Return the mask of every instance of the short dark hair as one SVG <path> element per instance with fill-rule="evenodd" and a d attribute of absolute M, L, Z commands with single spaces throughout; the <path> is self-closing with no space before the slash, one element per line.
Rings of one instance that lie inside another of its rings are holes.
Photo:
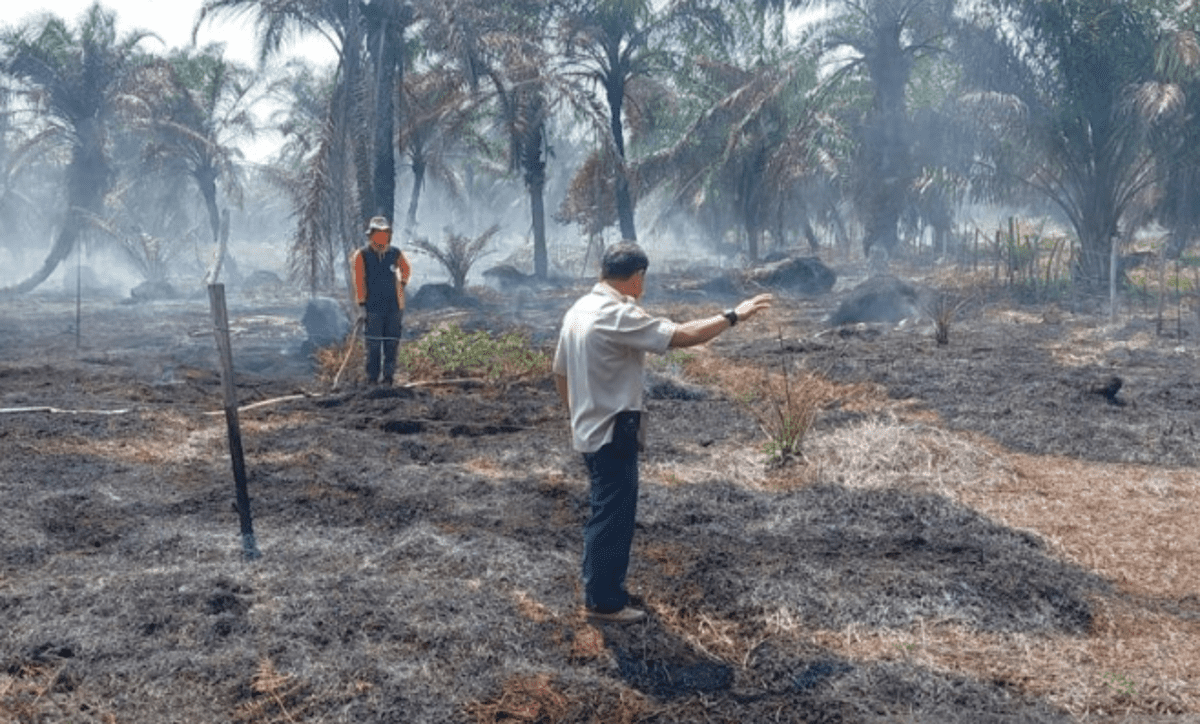
<path fill-rule="evenodd" d="M 648 269 L 649 259 L 640 246 L 634 242 L 625 241 L 606 249 L 601 262 L 601 279 L 627 280 L 638 272 Z"/>

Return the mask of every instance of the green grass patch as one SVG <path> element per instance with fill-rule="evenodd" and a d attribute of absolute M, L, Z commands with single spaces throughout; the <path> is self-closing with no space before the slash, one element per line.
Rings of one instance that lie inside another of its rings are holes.
<path fill-rule="evenodd" d="M 514 330 L 494 335 L 484 330 L 469 332 L 454 324 L 439 326 L 416 341 L 401 346 L 397 359 L 412 379 L 433 379 L 445 377 L 479 377 L 495 382 L 547 374 L 550 370 L 551 358 L 548 352 L 534 348 L 527 334 Z"/>

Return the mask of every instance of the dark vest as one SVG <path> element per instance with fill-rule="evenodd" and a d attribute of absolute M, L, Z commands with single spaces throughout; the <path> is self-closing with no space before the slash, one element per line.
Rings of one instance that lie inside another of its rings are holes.
<path fill-rule="evenodd" d="M 372 246 L 368 245 L 361 250 L 361 255 L 364 261 L 367 296 L 367 307 L 374 311 L 399 311 L 399 302 L 396 292 L 397 280 L 395 271 L 399 262 L 400 250 L 389 246 L 381 257 Z"/>

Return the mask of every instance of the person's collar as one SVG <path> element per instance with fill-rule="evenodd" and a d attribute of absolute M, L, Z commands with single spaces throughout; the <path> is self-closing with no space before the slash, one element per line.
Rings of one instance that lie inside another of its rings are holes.
<path fill-rule="evenodd" d="M 612 298 L 617 301 L 628 303 L 636 303 L 637 301 L 634 297 L 624 294 L 610 285 L 607 281 L 601 280 L 593 287 L 593 292 L 603 294 Z"/>

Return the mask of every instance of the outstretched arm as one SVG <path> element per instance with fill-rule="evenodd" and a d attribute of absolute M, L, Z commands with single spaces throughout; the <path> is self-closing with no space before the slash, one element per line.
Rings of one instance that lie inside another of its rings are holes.
<path fill-rule="evenodd" d="M 688 322 L 679 326 L 673 335 L 670 344 L 671 348 L 689 347 L 705 343 L 716 337 L 722 332 L 731 327 L 732 323 L 723 314 L 712 317 Z M 761 294 L 751 299 L 743 301 L 734 310 L 739 322 L 748 320 L 760 311 L 770 307 L 773 297 L 769 294 Z"/>

